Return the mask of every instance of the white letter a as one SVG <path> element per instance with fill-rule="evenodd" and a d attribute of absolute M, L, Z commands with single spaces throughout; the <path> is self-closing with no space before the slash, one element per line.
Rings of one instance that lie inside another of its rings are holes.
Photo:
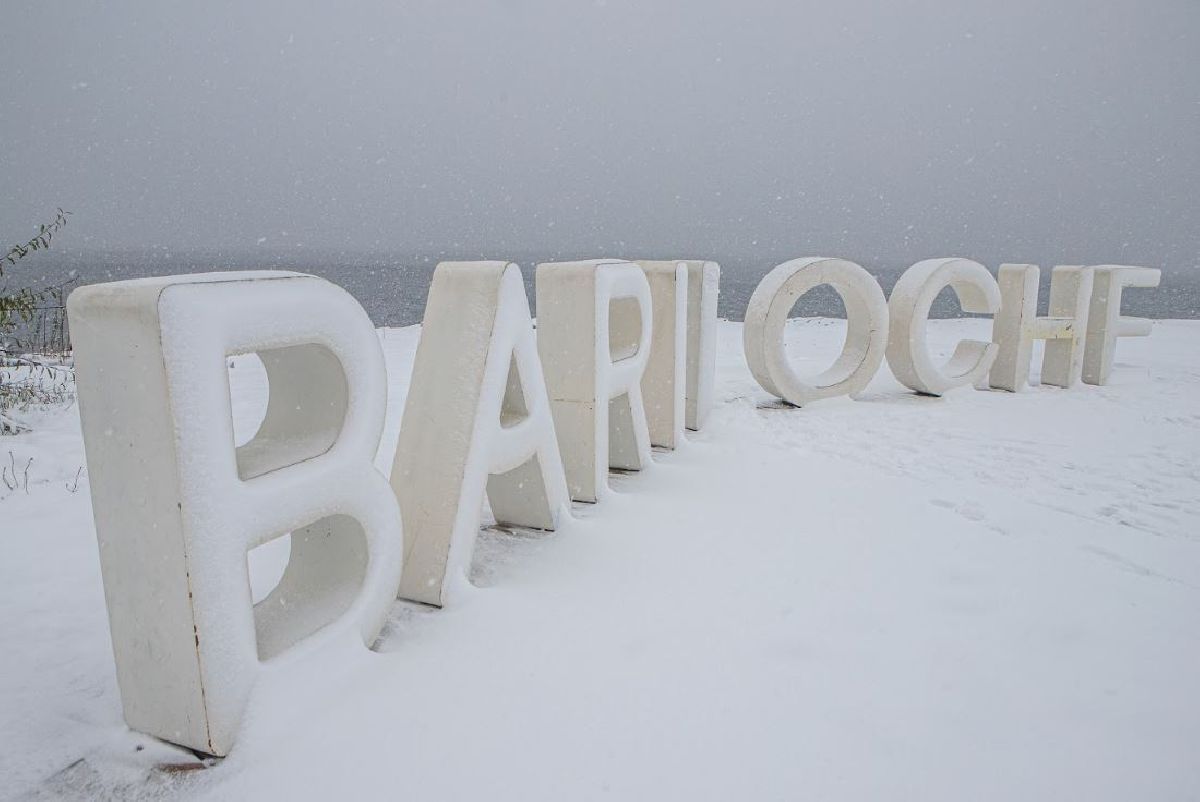
<path fill-rule="evenodd" d="M 485 488 L 496 522 L 552 530 L 569 500 L 528 303 L 519 269 L 514 263 L 496 262 L 439 263 L 432 280 L 390 480 L 404 515 L 406 554 L 399 597 L 441 606 L 445 602 L 449 576 L 469 570 Z"/>

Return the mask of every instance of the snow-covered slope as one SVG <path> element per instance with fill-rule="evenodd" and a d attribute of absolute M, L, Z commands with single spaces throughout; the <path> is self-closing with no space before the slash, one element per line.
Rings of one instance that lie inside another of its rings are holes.
<path fill-rule="evenodd" d="M 83 458 L 75 410 L 44 416 L 34 433 L 0 441 L 0 457 L 30 471 L 29 492 L 0 490 L 0 795 L 249 798 L 589 799 L 1195 799 L 1200 790 L 1200 360 L 1200 322 L 1161 321 L 1149 339 L 1121 341 L 1112 385 L 1011 394 L 960 390 L 938 400 L 905 393 L 884 368 L 861 400 L 836 399 L 799 410 L 777 406 L 752 382 L 741 353 L 740 325 L 722 324 L 717 407 L 705 430 L 644 474 L 613 477 L 618 494 L 598 506 L 576 505 L 576 518 L 555 535 L 485 532 L 476 555 L 473 587 L 445 611 L 398 603 L 375 653 L 280 675 L 278 688 L 262 689 L 233 756 L 201 772 L 165 772 L 151 767 L 193 758 L 122 727 L 84 473 L 74 494 L 69 490 Z M 389 465 L 418 329 L 384 330 L 393 390 L 379 466 Z M 814 319 L 789 327 L 796 354 L 817 364 L 837 350 L 843 325 Z M 262 376 L 246 358 L 232 371 L 239 428 L 248 433 L 263 402 Z M 934 321 L 932 342 L 946 352 L 963 333 L 987 337 L 985 320 Z M 254 553 L 255 577 L 267 582 L 283 553 Z"/>

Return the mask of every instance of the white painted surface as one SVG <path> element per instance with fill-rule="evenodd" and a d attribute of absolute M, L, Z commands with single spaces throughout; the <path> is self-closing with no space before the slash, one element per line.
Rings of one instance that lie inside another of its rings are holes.
<path fill-rule="evenodd" d="M 641 260 L 636 263 L 645 273 L 650 290 L 653 321 L 649 357 L 640 383 L 650 442 L 654 446 L 673 449 L 682 442 L 685 423 L 688 360 L 689 271 L 686 263 L 676 260 L 659 261 Z"/>
<path fill-rule="evenodd" d="M 745 356 L 751 373 L 765 390 L 797 407 L 819 400 L 844 395 L 855 396 L 867 386 L 883 361 L 888 333 L 888 306 L 878 282 L 860 266 L 847 260 L 821 257 L 807 257 L 784 262 L 766 275 L 754 291 L 748 304 L 743 332 Z M 790 362 L 784 347 L 784 328 L 789 312 L 802 295 L 821 285 L 831 286 L 841 298 L 847 314 L 847 336 L 839 355 L 832 366 L 813 376 L 802 376 Z"/>
<path fill-rule="evenodd" d="M 69 310 L 75 343 L 81 416 L 113 644 L 126 721 L 134 728 L 207 753 L 226 754 L 234 741 L 252 690 L 273 663 L 326 646 L 344 649 L 349 637 L 361 644 L 373 641 L 393 597 L 401 567 L 401 521 L 394 497 L 372 463 L 383 423 L 386 380 L 382 356 L 367 315 L 347 293 L 323 280 L 293 273 L 214 273 L 83 287 L 70 295 Z M 226 358 L 255 350 L 262 357 L 271 390 L 263 423 L 249 443 L 235 449 Z M 246 551 L 290 532 L 292 556 L 277 588 L 257 605 L 252 603 Z"/>
<path fill-rule="evenodd" d="M 1120 311 L 1122 292 L 1125 287 L 1157 287 L 1160 281 L 1162 271 L 1153 268 L 1116 265 L 1095 266 L 1094 285 L 1089 314 L 1082 378 L 1084 382 L 1095 385 L 1106 384 L 1112 371 L 1117 338 L 1148 336 L 1152 327 L 1151 320 L 1122 316 Z"/>
<path fill-rule="evenodd" d="M 1041 372 L 1041 383 L 1068 388 L 1078 383 L 1081 375 L 1089 306 L 1094 274 L 1090 268 L 1075 266 L 1056 266 L 1052 273 L 1048 317 L 1036 316 L 1040 270 L 1036 265 L 1004 264 L 999 267 L 998 281 L 1001 293 L 1001 305 L 993 320 L 993 342 L 998 346 L 997 355 L 989 372 L 989 383 L 992 388 L 1018 392 L 1027 387 L 1032 357 L 1032 347 L 1035 340 L 1047 340 Z"/>
<path fill-rule="evenodd" d="M 694 431 L 702 429 L 714 402 L 714 382 L 717 346 L 717 315 L 720 279 L 720 266 L 714 261 L 685 260 L 688 270 L 687 376 L 687 386 L 685 398 L 685 427 Z"/>
<path fill-rule="evenodd" d="M 406 538 L 405 565 L 400 597 L 442 606 L 456 583 L 464 583 L 478 533 L 485 491 L 497 523 L 553 530 L 569 501 L 525 289 L 517 265 L 503 262 L 439 263 L 432 281 L 390 481 L 403 510 Z"/>
<path fill-rule="evenodd" d="M 646 368 L 653 320 L 649 285 L 642 270 L 634 263 L 618 260 L 593 260 L 589 261 L 538 264 L 536 275 L 537 311 L 537 339 L 570 496 L 577 501 L 596 502 L 607 487 L 608 469 L 641 470 L 649 466 L 651 448 L 641 389 L 641 379 Z"/>
<path fill-rule="evenodd" d="M 889 366 L 898 380 L 917 393 L 939 396 L 957 387 L 983 384 L 999 347 L 994 342 L 966 339 L 958 343 L 951 358 L 940 365 L 931 357 L 927 342 L 928 315 L 933 302 L 942 289 L 951 286 L 963 311 L 971 313 L 994 313 L 999 310 L 1001 298 L 998 284 L 987 269 L 977 262 L 960 258 L 940 258 L 921 261 L 910 267 L 895 284 L 888 302 L 890 325 L 886 354 Z"/>

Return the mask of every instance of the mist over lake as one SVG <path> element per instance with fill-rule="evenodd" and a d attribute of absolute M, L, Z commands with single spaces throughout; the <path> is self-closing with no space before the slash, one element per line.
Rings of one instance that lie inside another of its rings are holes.
<path fill-rule="evenodd" d="M 412 322 L 430 270 L 438 259 L 515 259 L 529 272 L 537 259 L 594 257 L 715 258 L 726 269 L 722 314 L 737 318 L 753 282 L 779 261 L 809 254 L 857 260 L 889 286 L 896 271 L 920 259 L 941 256 L 1041 264 L 1139 264 L 1164 269 L 1162 289 L 1129 295 L 1132 311 L 1153 316 L 1194 316 L 1200 234 L 1200 4 L 1187 0 L 1150 3 L 1010 0 L 973 3 L 645 3 L 626 0 L 574 4 L 537 0 L 459 5 L 368 2 L 320 8 L 281 2 L 181 5 L 140 0 L 116 5 L 10 2 L 0 7 L 0 30 L 38 32 L 7 37 L 0 79 L 0 243 L 21 242 L 60 205 L 74 214 L 51 252 L 21 265 L 21 274 L 56 273 L 68 261 L 83 279 L 200 269 L 280 265 L 314 270 L 348 285 L 380 323 Z"/>
<path fill-rule="evenodd" d="M 522 266 L 529 302 L 534 305 L 534 270 L 536 262 L 592 256 L 596 254 L 547 253 L 534 255 L 499 254 L 486 252 L 404 256 L 384 254 L 353 254 L 304 250 L 286 253 L 250 252 L 231 255 L 214 252 L 85 252 L 65 250 L 46 252 L 30 262 L 19 278 L 35 286 L 66 284 L 73 286 L 166 274 L 251 269 L 286 269 L 316 274 L 342 286 L 359 300 L 377 326 L 404 326 L 421 322 L 433 269 L 441 260 L 510 259 Z M 1126 290 L 1122 306 L 1126 314 L 1152 318 L 1200 319 L 1200 271 L 1165 271 L 1159 288 Z M 733 257 L 723 261 L 718 314 L 728 320 L 742 321 L 750 295 L 766 272 L 788 256 L 781 255 L 756 263 Z M 830 287 L 818 287 L 798 301 L 792 315 L 819 316 L 845 316 L 841 300 Z M 908 264 L 865 259 L 860 262 L 877 277 L 887 293 Z M 932 317 L 959 316 L 959 304 L 948 288 L 939 295 L 933 309 Z M 1049 296 L 1050 265 L 1043 265 L 1039 307 L 1045 315 Z M 982 260 L 994 273 L 1000 261 Z M 711 258 L 711 254 L 687 254 L 699 258 Z M 660 255 L 678 257 L 676 252 Z"/>

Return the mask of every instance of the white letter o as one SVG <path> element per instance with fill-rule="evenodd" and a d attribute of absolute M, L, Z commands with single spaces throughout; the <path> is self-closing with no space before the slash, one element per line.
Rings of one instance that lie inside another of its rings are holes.
<path fill-rule="evenodd" d="M 861 266 L 843 259 L 819 257 L 793 259 L 776 267 L 757 286 L 748 304 L 744 326 L 744 349 L 752 374 L 765 390 L 796 406 L 839 395 L 856 395 L 864 389 L 881 365 L 886 348 L 888 327 L 888 306 L 878 282 Z M 783 334 L 786 319 L 797 299 L 815 287 L 826 284 L 831 286 L 842 299 L 847 314 L 847 334 L 841 353 L 831 367 L 814 377 L 799 377 L 786 358 Z"/>

